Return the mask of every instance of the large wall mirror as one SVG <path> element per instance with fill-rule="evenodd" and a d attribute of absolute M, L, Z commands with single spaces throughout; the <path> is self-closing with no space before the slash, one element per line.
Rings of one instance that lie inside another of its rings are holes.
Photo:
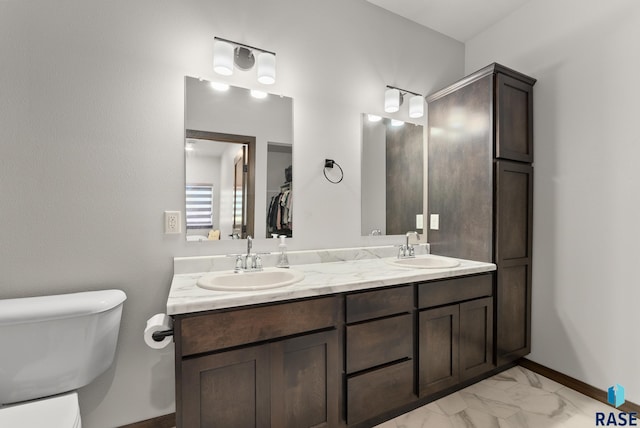
<path fill-rule="evenodd" d="M 207 81 L 190 77 L 185 77 L 185 216 L 188 241 L 212 241 L 234 239 L 269 237 L 276 235 L 292 236 L 293 200 L 292 188 L 293 184 L 292 157 L 293 133 L 292 98 L 272 94 L 256 93 L 244 88 L 232 87 L 223 90 Z"/>
<path fill-rule="evenodd" d="M 411 231 L 423 232 L 424 194 L 424 126 L 368 114 L 362 114 L 362 181 L 361 235 L 399 235 Z"/>

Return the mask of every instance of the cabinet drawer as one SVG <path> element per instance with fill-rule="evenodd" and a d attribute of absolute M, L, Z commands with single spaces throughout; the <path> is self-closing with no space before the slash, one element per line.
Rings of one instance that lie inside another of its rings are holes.
<path fill-rule="evenodd" d="M 339 297 L 331 297 L 251 308 L 179 318 L 181 333 L 179 337 L 181 341 L 182 356 L 212 351 L 291 335 L 335 326 L 338 318 L 339 304 Z"/>
<path fill-rule="evenodd" d="M 418 308 L 425 308 L 449 304 L 481 297 L 491 296 L 493 289 L 493 274 L 480 275 L 426 283 L 418 285 Z"/>
<path fill-rule="evenodd" d="M 413 315 L 406 314 L 346 327 L 346 368 L 348 374 L 405 358 L 412 357 L 413 353 Z"/>
<path fill-rule="evenodd" d="M 347 381 L 347 419 L 349 425 L 369 419 L 413 401 L 416 397 L 414 393 L 414 367 L 413 360 L 406 361 L 350 378 Z"/>
<path fill-rule="evenodd" d="M 346 322 L 351 323 L 379 317 L 397 314 L 411 311 L 414 305 L 413 300 L 413 286 L 398 287 L 347 295 L 346 298 Z"/>

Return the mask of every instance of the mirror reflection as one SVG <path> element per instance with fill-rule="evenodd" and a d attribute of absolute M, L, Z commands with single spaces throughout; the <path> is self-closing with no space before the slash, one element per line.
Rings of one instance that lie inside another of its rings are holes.
<path fill-rule="evenodd" d="M 185 213 L 188 241 L 212 241 L 253 237 L 292 236 L 293 222 L 292 164 L 293 130 L 292 121 L 292 98 L 270 94 L 253 94 L 248 89 L 236 87 L 221 87 L 204 80 L 185 77 Z"/>
<path fill-rule="evenodd" d="M 290 144 L 268 143 L 267 168 L 267 199 L 268 203 L 267 226 L 267 237 L 274 237 L 284 235 L 288 237 L 292 237 L 293 212 L 292 207 L 293 198 L 291 193 L 292 179 L 292 147 Z"/>
<path fill-rule="evenodd" d="M 362 185 L 361 196 L 361 235 L 399 235 L 411 231 L 423 232 L 424 194 L 424 151 L 423 126 L 370 114 L 362 114 L 362 156 L 361 181 Z"/>

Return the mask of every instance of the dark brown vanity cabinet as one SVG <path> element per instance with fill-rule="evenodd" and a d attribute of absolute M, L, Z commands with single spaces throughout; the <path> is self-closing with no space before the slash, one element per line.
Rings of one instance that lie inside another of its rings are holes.
<path fill-rule="evenodd" d="M 351 294 L 345 296 L 346 311 L 345 343 L 346 415 L 346 419 L 349 425 L 354 425 L 403 406 L 417 399 L 415 391 L 414 338 L 414 287 L 412 285 Z"/>
<path fill-rule="evenodd" d="M 495 367 L 493 361 L 493 275 L 480 275 L 425 283 L 418 286 L 418 369 L 418 383 L 420 396 L 428 396 L 490 371 Z"/>
<path fill-rule="evenodd" d="M 493 272 L 333 295 L 305 300 L 173 316 L 176 351 L 176 428 L 227 427 L 242 428 L 369 427 L 433 400 L 442 391 L 462 386 L 466 380 L 487 375 L 495 368 L 493 360 Z"/>
<path fill-rule="evenodd" d="M 533 202 L 533 91 L 534 79 L 498 64 L 492 64 L 427 97 L 429 130 L 428 155 L 429 215 L 439 215 L 439 227 L 428 229 L 432 253 L 494 263 L 497 267 L 495 302 L 495 357 L 499 367 L 530 353 L 531 293 L 531 254 Z"/>
<path fill-rule="evenodd" d="M 336 327 L 341 313 L 339 296 L 221 312 L 213 312 L 199 315 L 175 317 L 174 328 L 176 335 L 176 414 L 178 428 L 207 427 L 291 427 L 339 427 L 341 389 L 340 384 L 341 363 L 340 334 Z"/>

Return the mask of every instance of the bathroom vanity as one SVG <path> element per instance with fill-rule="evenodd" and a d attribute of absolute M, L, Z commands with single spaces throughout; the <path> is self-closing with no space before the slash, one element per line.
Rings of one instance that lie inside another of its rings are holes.
<path fill-rule="evenodd" d="M 458 261 L 452 265 L 430 266 L 393 262 L 394 251 L 369 249 L 326 251 L 311 261 L 292 253 L 292 268 L 303 273 L 303 281 L 275 289 L 255 291 L 212 291 L 195 285 L 203 275 L 233 261 L 224 257 L 174 261 L 175 274 L 167 304 L 167 313 L 173 316 L 176 348 L 176 412 L 178 428 L 219 426 L 248 427 L 369 427 L 406 412 L 502 370 L 530 352 L 533 189 L 533 86 L 536 80 L 498 64 L 492 64 L 427 97 L 429 105 L 428 207 L 429 241 L 433 251 Z M 275 266 L 274 260 L 263 265 Z"/>
<path fill-rule="evenodd" d="M 392 264 L 394 258 L 374 256 L 335 262 L 292 265 L 293 269 L 304 272 L 304 280 L 290 286 L 255 292 L 226 292 L 206 290 L 195 285 L 203 273 L 175 274 L 167 306 L 168 313 L 173 316 L 176 351 L 176 412 L 178 428 L 214 426 L 255 427 L 360 427 L 371 426 L 440 397 L 496 371 L 493 342 L 495 264 L 456 259 L 457 267 L 423 269 Z"/>

